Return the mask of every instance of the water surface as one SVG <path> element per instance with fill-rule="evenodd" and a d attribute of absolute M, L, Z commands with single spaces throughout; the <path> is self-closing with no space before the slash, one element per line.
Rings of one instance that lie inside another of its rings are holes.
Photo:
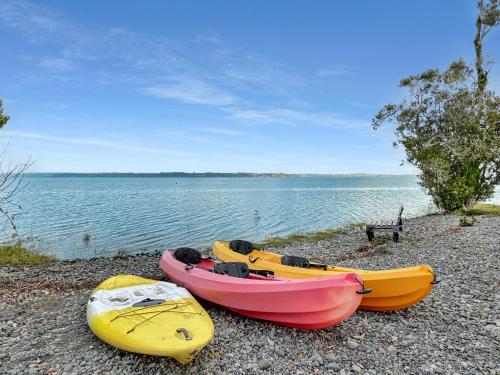
<path fill-rule="evenodd" d="M 415 176 L 351 176 L 262 178 L 256 177 L 224 178 L 120 177 L 52 177 L 31 175 L 26 178 L 27 185 L 17 198 L 23 207 L 23 212 L 16 220 L 21 237 L 29 244 L 63 259 L 80 258 L 115 254 L 120 251 L 131 253 L 160 250 L 169 247 L 210 245 L 213 240 L 242 238 L 257 241 L 270 237 L 342 226 L 354 222 L 363 222 L 373 219 L 393 219 L 400 205 L 404 204 L 406 217 L 411 217 L 427 213 L 435 209 L 418 184 Z"/>

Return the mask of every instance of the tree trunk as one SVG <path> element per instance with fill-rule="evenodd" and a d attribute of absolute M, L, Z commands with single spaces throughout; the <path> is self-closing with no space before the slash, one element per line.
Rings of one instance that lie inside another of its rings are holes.
<path fill-rule="evenodd" d="M 478 91 L 481 96 L 483 95 L 487 84 L 487 71 L 484 69 L 483 64 L 482 39 L 483 23 L 482 19 L 484 11 L 483 10 L 484 6 L 483 4 L 483 0 L 479 0 L 478 4 L 479 10 L 479 14 L 476 23 L 476 35 L 474 40 L 474 44 L 476 56 L 476 61 L 475 63 L 477 75 L 477 79 Z"/>
<path fill-rule="evenodd" d="M 468 199 L 465 205 L 465 208 L 468 210 L 472 209 L 477 202 L 478 201 L 474 198 L 469 198 L 471 199 Z"/>

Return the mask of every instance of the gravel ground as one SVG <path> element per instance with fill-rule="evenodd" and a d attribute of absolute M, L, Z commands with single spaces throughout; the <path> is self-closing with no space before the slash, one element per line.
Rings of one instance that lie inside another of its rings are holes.
<path fill-rule="evenodd" d="M 159 254 L 55 263 L 33 267 L 0 267 L 0 373 L 58 373 L 217 374 L 269 374 L 360 373 L 409 374 L 413 373 L 500 374 L 500 304 L 499 283 L 500 217 L 481 217 L 474 227 L 459 228 L 457 217 L 436 215 L 409 220 L 399 243 L 391 243 L 367 250 L 364 229 L 354 228 L 334 239 L 313 243 L 301 243 L 275 250 L 282 253 L 304 255 L 341 265 L 370 269 L 400 267 L 422 263 L 430 263 L 442 280 L 427 299 L 408 310 L 390 313 L 358 312 L 340 325 L 321 331 L 300 331 L 242 317 L 211 304 L 203 303 L 214 321 L 216 332 L 213 341 L 188 365 L 183 366 L 170 359 L 131 354 L 114 349 L 97 339 L 88 329 L 85 318 L 85 306 L 91 289 L 102 280 L 118 273 L 129 273 L 156 279 L 164 278 L 158 267 Z"/>

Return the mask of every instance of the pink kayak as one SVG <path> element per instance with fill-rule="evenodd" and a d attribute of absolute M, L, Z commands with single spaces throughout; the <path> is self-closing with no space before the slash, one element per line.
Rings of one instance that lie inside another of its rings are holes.
<path fill-rule="evenodd" d="M 346 319 L 356 311 L 362 299 L 362 294 L 370 291 L 363 289 L 362 283 L 356 273 L 349 273 L 328 277 L 304 279 L 291 279 L 273 276 L 271 271 L 250 271 L 245 263 L 217 263 L 209 258 L 203 258 L 193 249 L 182 248 L 175 251 L 168 250 L 163 253 L 160 262 L 160 267 L 171 280 L 187 289 L 193 294 L 249 317 L 267 320 L 290 327 L 305 329 L 318 329 L 330 327 Z M 186 250 L 190 253 L 188 258 L 178 253 Z"/>

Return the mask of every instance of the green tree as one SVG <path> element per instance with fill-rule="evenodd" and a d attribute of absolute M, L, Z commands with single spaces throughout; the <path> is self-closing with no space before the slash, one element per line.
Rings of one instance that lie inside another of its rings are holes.
<path fill-rule="evenodd" d="M 0 130 L 8 121 L 10 116 L 4 115 L 3 108 L 3 103 L 1 99 L 0 101 Z"/>
<path fill-rule="evenodd" d="M 437 206 L 446 211 L 472 206 L 476 201 L 491 197 L 494 191 L 494 186 L 500 182 L 500 115 L 498 111 L 500 100 L 493 92 L 485 91 L 481 98 L 477 93 L 474 71 L 461 60 L 452 63 L 444 73 L 434 69 L 403 79 L 399 85 L 408 90 L 408 95 L 400 104 L 387 104 L 378 112 L 373 120 L 373 127 L 378 128 L 384 121 L 397 122 L 395 146 L 400 145 L 404 147 L 408 162 L 416 166 L 420 171 L 420 182 L 432 197 Z M 481 118 L 486 114 L 486 126 L 481 126 Z M 484 111 L 479 109 L 484 105 Z"/>
<path fill-rule="evenodd" d="M 407 96 L 398 104 L 387 104 L 373 117 L 372 124 L 375 130 L 387 121 L 396 123 L 395 133 L 396 137 L 395 146 L 401 146 L 405 149 L 408 162 L 416 166 L 419 170 L 420 183 L 432 197 L 436 205 L 445 211 L 450 211 L 462 208 L 470 208 L 476 201 L 486 199 L 492 196 L 496 184 L 500 183 L 500 98 L 493 92 L 487 90 L 487 80 L 488 72 L 483 63 L 483 39 L 499 21 L 498 0 L 492 0 L 486 4 L 482 0 L 478 2 L 479 15 L 476 23 L 477 33 L 474 43 L 476 54 L 475 69 L 469 66 L 462 60 L 455 61 L 443 73 L 435 68 L 401 80 L 400 87 L 407 89 Z"/>

